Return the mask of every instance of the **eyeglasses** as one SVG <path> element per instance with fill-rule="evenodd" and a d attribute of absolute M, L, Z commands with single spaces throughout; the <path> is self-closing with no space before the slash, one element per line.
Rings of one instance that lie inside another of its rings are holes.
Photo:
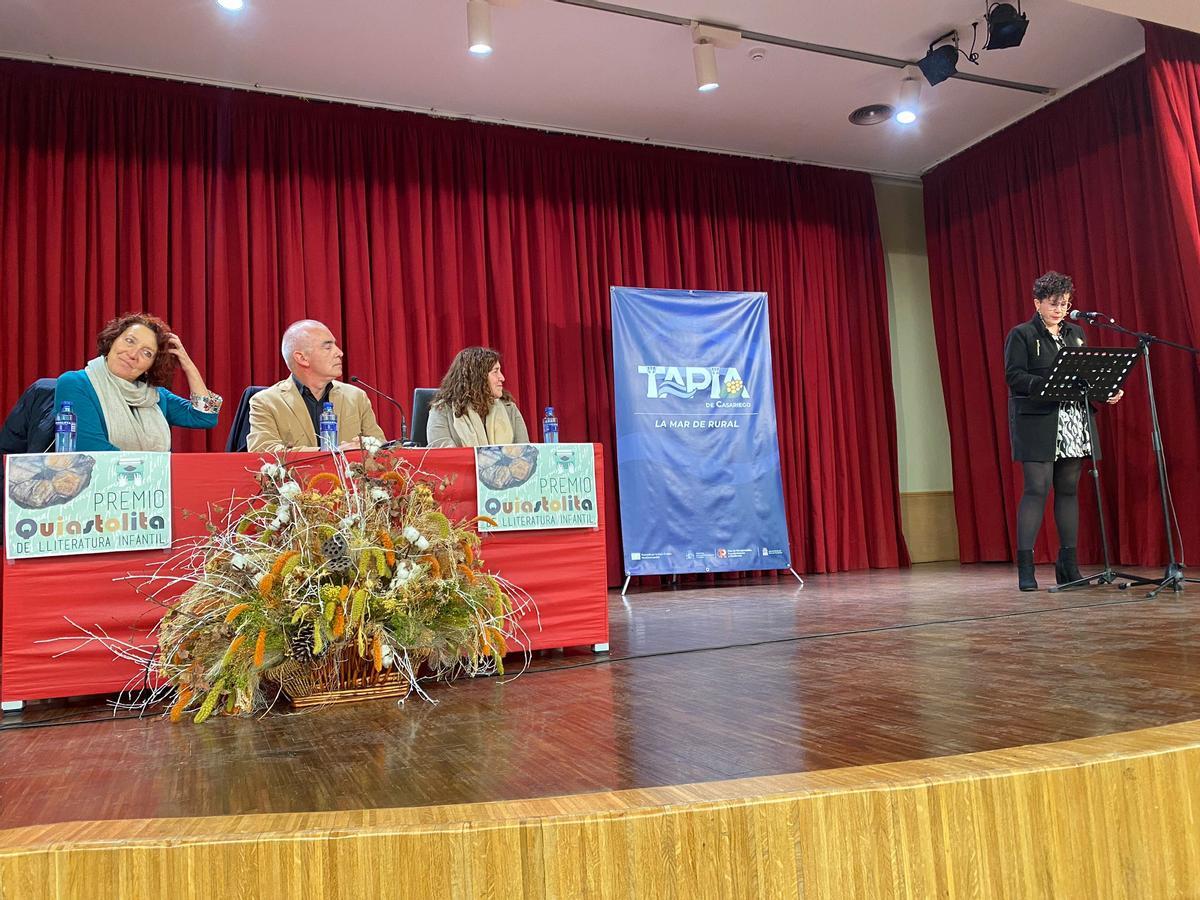
<path fill-rule="evenodd" d="M 1059 298 L 1060 299 L 1046 299 L 1041 302 L 1053 308 L 1060 308 L 1067 309 L 1071 307 L 1071 301 Z"/>

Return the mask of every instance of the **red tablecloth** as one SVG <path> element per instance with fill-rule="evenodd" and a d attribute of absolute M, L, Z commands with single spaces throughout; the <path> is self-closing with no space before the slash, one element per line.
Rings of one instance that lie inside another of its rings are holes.
<path fill-rule="evenodd" d="M 0 647 L 0 698 L 7 701 L 106 693 L 141 684 L 144 674 L 134 663 L 113 658 L 113 653 L 96 642 L 79 648 L 77 640 L 54 641 L 83 636 L 68 620 L 92 631 L 103 629 L 111 638 L 149 647 L 148 633 L 161 611 L 136 593 L 131 583 L 113 580 L 158 565 L 171 554 L 165 550 L 5 561 L 3 573 L 3 626 Z M 530 592 L 538 611 L 518 620 L 527 633 L 528 650 L 608 643 L 606 558 L 602 447 L 595 445 L 599 528 L 506 532 L 483 535 L 484 567 Z M 254 454 L 175 454 L 172 459 L 173 535 L 176 541 L 197 535 L 204 529 L 201 519 L 191 513 L 206 512 L 210 503 L 227 504 L 231 497 L 248 497 L 256 488 L 252 474 L 264 459 Z M 448 488 L 439 498 L 451 519 L 473 516 L 477 510 L 473 450 L 405 450 L 402 454 L 428 473 L 449 478 Z"/>

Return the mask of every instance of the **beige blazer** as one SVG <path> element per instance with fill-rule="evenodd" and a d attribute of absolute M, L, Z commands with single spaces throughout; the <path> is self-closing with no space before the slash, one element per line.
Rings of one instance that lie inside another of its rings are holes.
<path fill-rule="evenodd" d="M 247 443 L 249 452 L 264 453 L 279 452 L 298 447 L 318 447 L 318 439 L 306 406 L 291 376 L 252 396 L 250 403 L 250 428 Z M 328 398 L 333 404 L 339 425 L 339 442 L 354 441 L 364 435 L 386 440 L 377 422 L 368 396 L 361 388 L 333 380 Z"/>

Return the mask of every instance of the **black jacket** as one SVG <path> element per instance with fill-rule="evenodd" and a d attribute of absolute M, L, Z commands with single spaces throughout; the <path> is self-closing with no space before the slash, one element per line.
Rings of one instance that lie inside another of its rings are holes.
<path fill-rule="evenodd" d="M 40 453 L 54 450 L 54 424 L 55 412 L 54 401 L 56 378 L 38 379 L 24 391 L 0 430 L 0 454 L 21 453 Z"/>
<path fill-rule="evenodd" d="M 1052 462 L 1055 458 L 1059 401 L 1039 399 L 1035 396 L 1046 382 L 1059 348 L 1036 312 L 1031 320 L 1015 327 L 1009 332 L 1005 345 L 1005 375 L 1009 390 L 1009 423 L 1013 459 L 1017 461 L 1041 461 Z M 1066 347 L 1084 346 L 1086 342 L 1083 330 L 1080 326 L 1064 321 L 1059 327 Z"/>

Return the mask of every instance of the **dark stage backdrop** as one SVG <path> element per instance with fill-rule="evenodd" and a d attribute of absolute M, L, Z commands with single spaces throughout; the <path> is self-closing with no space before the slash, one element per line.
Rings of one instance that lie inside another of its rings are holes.
<path fill-rule="evenodd" d="M 1145 58 L 1139 58 L 941 165 L 924 177 L 926 222 L 935 324 L 952 447 L 961 561 L 1008 560 L 1015 555 L 1014 511 L 1021 492 L 1020 467 L 1011 462 L 1002 347 L 1008 330 L 1033 316 L 1032 282 L 1043 270 L 1054 269 L 1074 275 L 1076 308 L 1104 311 L 1127 327 L 1196 345 L 1200 318 L 1196 278 L 1188 282 L 1148 86 Z M 1165 563 L 1162 515 L 1151 444 L 1145 373 L 1139 365 L 1127 386 L 1125 400 L 1100 415 L 1105 501 L 1111 520 L 1111 542 L 1122 565 Z M 1200 543 L 1200 482 L 1194 477 L 1200 446 L 1200 370 L 1188 354 L 1161 347 L 1151 354 L 1177 514 L 1184 537 Z M 1100 557 L 1090 476 L 1080 484 L 1082 507 L 1081 558 L 1093 562 Z M 1090 343 L 1134 347 L 1134 341 L 1085 325 Z M 1057 545 L 1050 515 L 1036 550 L 1043 561 Z"/>
<path fill-rule="evenodd" d="M 0 290 L 9 348 L 0 358 L 0 398 L 7 409 L 31 380 L 85 364 L 101 323 L 121 310 L 145 309 L 165 317 L 178 331 L 212 387 L 230 403 L 214 435 L 177 436 L 177 449 L 221 448 L 243 386 L 272 383 L 284 375 L 278 348 L 282 327 L 301 316 L 324 320 L 341 336 L 347 371 L 406 399 L 414 386 L 434 386 L 459 347 L 480 342 L 500 349 L 511 388 L 535 431 L 546 403 L 558 406 L 563 440 L 602 442 L 613 459 L 609 285 L 769 292 L 784 487 L 795 566 L 810 573 L 907 564 L 899 516 L 896 439 L 882 254 L 871 182 L 864 174 L 602 141 L 10 61 L 0 63 Z M 608 555 L 610 581 L 620 580 L 618 528 L 612 527 Z M 384 429 L 395 436 L 399 419 L 385 403 L 375 403 Z M 615 493 L 609 493 L 610 522 L 618 521 Z"/>

